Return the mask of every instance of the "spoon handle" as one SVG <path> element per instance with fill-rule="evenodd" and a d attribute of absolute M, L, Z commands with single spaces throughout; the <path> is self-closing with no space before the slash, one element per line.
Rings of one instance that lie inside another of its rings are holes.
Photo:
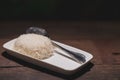
<path fill-rule="evenodd" d="M 69 54 L 75 61 L 80 63 L 84 63 L 86 61 L 85 57 L 86 59 L 85 55 L 78 52 L 75 52 L 71 50 L 66 48 L 66 47 L 61 45 L 57 42 L 56 41 L 52 41 L 55 45 L 66 52 L 68 53 L 66 54 Z"/>

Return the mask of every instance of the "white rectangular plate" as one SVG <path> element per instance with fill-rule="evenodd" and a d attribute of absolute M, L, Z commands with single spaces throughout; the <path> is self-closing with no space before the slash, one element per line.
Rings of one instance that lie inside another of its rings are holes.
<path fill-rule="evenodd" d="M 39 66 L 41 66 L 45 68 L 47 68 L 54 71 L 64 74 L 72 74 L 74 73 L 84 65 L 90 61 L 93 57 L 91 54 L 85 51 L 72 47 L 56 41 L 55 42 L 62 46 L 64 46 L 68 49 L 72 50 L 76 52 L 78 52 L 85 55 L 86 57 L 86 62 L 85 62 L 81 64 L 74 61 L 69 58 L 66 57 L 59 54 L 55 52 L 53 53 L 54 55 L 47 59 L 42 60 L 38 60 L 22 54 L 13 49 L 13 46 L 16 39 L 14 39 L 12 40 L 7 42 L 3 45 L 3 49 L 4 47 L 8 52 L 9 54 L 19 58 L 28 62 L 35 64 Z M 56 52 L 61 52 L 63 54 L 69 56 L 69 55 L 60 49 L 58 48 L 54 48 L 58 51 Z"/>

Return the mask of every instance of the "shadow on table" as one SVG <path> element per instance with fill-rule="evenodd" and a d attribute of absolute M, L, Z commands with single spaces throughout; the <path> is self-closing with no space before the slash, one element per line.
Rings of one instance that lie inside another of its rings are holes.
<path fill-rule="evenodd" d="M 77 70 L 79 71 L 74 74 L 70 75 L 66 75 L 52 71 L 48 69 L 35 65 L 31 63 L 29 63 L 20 59 L 15 57 L 11 55 L 6 52 L 3 52 L 2 55 L 3 56 L 10 60 L 11 60 L 24 66 L 27 67 L 41 71 L 45 73 L 59 77 L 64 79 L 71 80 L 75 79 L 83 75 L 89 71 L 90 71 L 90 70 L 94 65 L 94 64 L 90 62 L 80 70 Z"/>

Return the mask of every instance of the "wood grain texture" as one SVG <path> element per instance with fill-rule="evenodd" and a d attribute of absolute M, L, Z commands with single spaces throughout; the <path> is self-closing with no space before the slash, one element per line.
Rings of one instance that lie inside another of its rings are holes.
<path fill-rule="evenodd" d="M 85 23 L 73 22 L 73 25 L 70 25 L 69 22 L 56 22 L 56 23 L 49 21 L 51 22 L 41 22 L 47 24 L 48 24 L 52 26 L 64 26 L 67 31 L 63 29 L 63 27 L 59 28 L 61 27 L 55 28 L 57 27 L 50 27 L 47 29 L 53 32 L 50 32 L 51 38 L 53 39 L 72 46 L 79 48 L 88 52 L 92 54 L 94 57 L 89 64 L 84 67 L 79 71 L 74 74 L 69 76 L 54 72 L 48 69 L 43 68 L 21 60 L 8 54 L 2 46 L 4 43 L 16 37 L 18 37 L 19 33 L 20 32 L 16 32 L 13 29 L 13 32 L 8 32 L 8 34 L 6 31 L 6 34 L 1 34 L 0 39 L 0 80 L 97 80 L 120 80 L 120 75 L 119 77 L 120 71 L 120 39 L 118 36 L 119 33 L 113 33 L 116 28 L 113 30 L 109 28 L 108 32 L 104 32 L 104 31 L 100 33 L 99 31 L 95 31 L 93 32 L 97 34 L 90 33 L 92 32 L 88 30 L 86 33 L 86 31 L 80 32 L 79 33 L 80 29 L 79 27 L 76 26 L 85 25 L 83 26 L 88 27 L 88 22 Z M 8 22 L 0 23 L 0 25 L 4 25 L 7 26 L 10 24 L 14 25 L 12 29 L 16 26 L 19 25 L 17 26 L 23 25 L 23 23 L 19 22 L 11 23 L 7 24 Z M 102 25 L 103 23 L 97 23 L 96 27 L 99 24 L 107 27 L 108 23 L 105 23 Z M 21 32 L 23 30 L 23 26 L 22 28 L 18 27 L 20 28 L 16 30 Z M 95 26 L 95 24 L 93 23 L 89 23 L 90 26 Z M 29 24 L 31 22 L 24 22 L 24 24 Z M 111 27 L 115 25 L 115 27 L 118 23 L 116 25 L 114 24 L 110 25 Z M 75 26 L 74 30 L 73 27 L 73 26 Z M 16 33 L 14 34 L 13 34 L 14 31 Z M 71 26 L 70 28 L 68 27 Z"/>

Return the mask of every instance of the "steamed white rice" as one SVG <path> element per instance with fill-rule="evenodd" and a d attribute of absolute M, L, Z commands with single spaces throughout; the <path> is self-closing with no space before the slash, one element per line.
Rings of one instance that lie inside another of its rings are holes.
<path fill-rule="evenodd" d="M 43 59 L 48 58 L 53 55 L 54 47 L 52 44 L 51 40 L 47 37 L 41 35 L 35 34 L 22 34 L 24 35 L 20 35 L 17 39 L 14 45 L 14 49 L 18 51 L 19 53 L 29 56 L 33 58 L 39 59 Z"/>

